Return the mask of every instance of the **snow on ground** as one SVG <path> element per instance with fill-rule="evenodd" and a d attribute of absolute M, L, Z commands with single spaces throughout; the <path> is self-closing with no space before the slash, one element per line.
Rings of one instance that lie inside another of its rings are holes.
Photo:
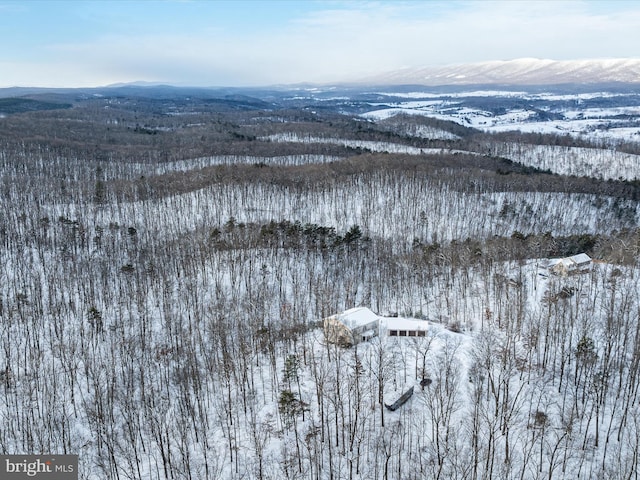
<path fill-rule="evenodd" d="M 264 478 L 310 478 L 331 477 L 361 479 L 382 478 L 385 463 L 401 478 L 438 478 L 466 478 L 460 471 L 475 463 L 482 478 L 526 478 L 584 478 L 590 470 L 599 478 L 617 478 L 611 472 L 632 473 L 637 402 L 616 393 L 632 387 L 638 304 L 638 270 L 599 263 L 585 273 L 568 277 L 540 276 L 549 259 L 445 267 L 426 280 L 416 268 L 408 275 L 377 271 L 381 265 L 369 265 L 367 276 L 341 277 L 348 266 L 313 252 L 286 253 L 279 249 L 230 249 L 192 256 L 197 276 L 141 274 L 138 287 L 128 273 L 95 278 L 97 292 L 89 297 L 81 256 L 54 265 L 34 248 L 12 259 L 9 252 L 1 251 L 3 307 L 12 320 L 0 325 L 11 365 L 15 365 L 15 384 L 0 398 L 0 413 L 15 431 L 26 432 L 32 417 L 13 414 L 16 410 L 70 429 L 68 442 L 79 449 L 86 478 L 105 478 L 100 459 L 109 453 L 122 476 L 128 471 L 134 478 L 164 479 L 161 457 L 170 451 L 173 463 L 190 466 L 193 478 L 258 478 L 261 460 Z M 277 322 L 288 315 L 313 321 L 312 312 L 325 302 L 347 308 L 379 302 L 381 311 L 398 311 L 402 321 L 429 322 L 427 337 L 379 338 L 349 350 L 326 345 L 320 330 L 302 333 L 296 341 L 279 336 L 270 347 L 241 349 L 240 334 L 213 344 L 233 324 L 255 329 L 262 321 Z M 413 397 L 395 413 L 383 409 L 378 394 L 391 401 L 412 384 L 416 386 Z M 350 303 L 344 295 L 323 296 L 322 289 L 306 287 L 319 279 L 356 292 Z M 87 318 L 87 297 L 103 312 L 104 332 L 96 333 Z M 57 282 L 47 282 L 47 267 L 55 272 L 61 265 L 73 287 L 60 290 Z M 282 393 L 289 391 L 306 406 L 287 413 L 282 406 Z M 196 210 L 195 205 L 164 205 L 165 216 Z M 582 336 L 595 342 L 585 361 L 577 354 Z M 509 224 L 508 196 L 492 199 Z M 30 303 L 42 299 L 44 315 L 30 315 Z M 19 439 L 9 435 L 7 449 L 27 448 Z M 34 399 L 33 384 L 46 378 L 39 395 Z M 90 265 L 101 265 L 100 255 L 89 256 Z M 29 377 L 38 365 L 47 376 Z M 220 358 L 220 348 L 227 348 L 234 357 Z M 31 437 L 43 442 L 41 432 L 35 428 Z M 156 221 L 157 211 L 148 210 L 148 221 Z M 432 381 L 423 389 L 416 385 L 423 378 Z M 28 364 L 21 361 L 37 351 Z M 484 461 L 496 457 L 495 466 Z M 119 447 L 106 452 L 112 442 Z"/>
<path fill-rule="evenodd" d="M 545 472 L 545 478 L 582 478 L 586 472 L 601 468 L 605 476 L 634 470 L 633 427 L 628 430 L 630 444 L 614 432 L 624 428 L 626 414 L 621 409 L 624 402 L 611 383 L 611 397 L 604 401 L 597 394 L 597 381 L 617 382 L 618 376 L 613 372 L 601 380 L 597 371 L 586 370 L 581 355 L 591 355 L 588 361 L 607 362 L 607 350 L 619 336 L 606 330 L 613 314 L 626 325 L 639 301 L 632 293 L 637 280 L 637 271 L 598 263 L 571 277 L 551 277 L 540 266 L 548 263 L 548 259 L 536 259 L 525 263 L 499 265 L 488 283 L 477 270 L 472 275 L 471 284 L 477 283 L 477 290 L 455 290 L 461 286 L 456 282 L 446 291 L 432 291 L 435 296 L 456 296 L 455 309 L 447 318 L 463 320 L 462 331 L 458 333 L 437 322 L 431 322 L 427 338 L 382 338 L 358 345 L 358 357 L 364 359 L 365 373 L 378 375 L 376 357 L 384 360 L 389 367 L 385 380 L 385 401 L 391 403 L 413 385 L 414 393 L 410 400 L 395 412 L 384 412 L 393 429 L 412 421 L 431 446 L 423 451 L 436 465 L 453 464 L 464 450 L 468 462 L 480 461 L 479 469 L 489 477 L 510 478 L 538 478 L 539 472 Z M 502 459 L 510 455 L 510 462 L 490 466 L 488 460 L 493 454 Z M 626 363 L 623 357 L 634 352 L 630 346 L 616 352 L 619 362 Z M 478 451 L 464 449 L 476 435 L 480 436 Z M 438 460 L 439 448 L 459 454 Z M 431 318 L 440 315 L 436 301 L 427 313 Z M 608 441 L 620 454 L 611 456 L 607 452 Z M 444 471 L 453 478 L 466 478 L 456 475 L 445 466 Z M 428 384 L 422 389 L 419 384 L 420 378 L 428 378 Z M 420 441 L 414 438 L 404 438 L 408 446 Z M 553 357 L 547 353 L 557 348 Z"/>
<path fill-rule="evenodd" d="M 369 194 L 383 187 L 375 184 L 364 184 L 320 192 L 306 191 L 289 192 L 276 187 L 263 186 L 247 191 L 230 187 L 208 189 L 167 199 L 119 205 L 112 209 L 106 207 L 97 212 L 97 225 L 136 225 L 142 234 L 166 236 L 170 238 L 183 232 L 214 225 L 223 225 L 231 216 L 238 222 L 264 222 L 285 218 L 296 221 L 336 226 L 338 232 L 346 231 L 352 224 L 359 224 L 368 235 L 379 235 L 385 238 L 399 238 L 409 242 L 416 236 L 426 242 L 438 242 L 463 238 L 481 238 L 493 235 L 510 235 L 516 230 L 526 234 L 550 230 L 555 235 L 571 234 L 576 231 L 599 233 L 618 230 L 638 221 L 637 204 L 598 198 L 591 195 L 502 192 L 475 195 L 463 194 L 447 189 L 420 190 L 410 182 L 403 184 L 397 196 L 408 202 L 372 201 Z M 92 223 L 85 221 L 94 213 L 51 207 L 42 211 L 52 218 L 62 216 L 79 219 L 81 224 Z M 188 215 L 157 215 L 157 211 L 192 212 Z M 423 203 L 415 202 L 415 198 L 421 198 Z"/>
<path fill-rule="evenodd" d="M 130 176 L 143 176 L 161 175 L 173 172 L 183 172 L 221 165 L 249 165 L 256 164 L 274 166 L 294 166 L 318 163 L 328 163 L 339 160 L 343 157 L 326 155 L 310 154 L 302 154 L 298 155 L 272 156 L 228 155 L 194 158 L 170 162 L 142 163 L 136 162 L 113 164 L 107 163 L 102 167 L 105 177 L 109 179 L 122 177 L 125 173 Z"/>
<path fill-rule="evenodd" d="M 400 116 L 401 117 L 394 115 L 386 120 L 383 120 L 378 123 L 378 127 L 384 127 L 390 131 L 398 134 L 403 135 L 431 140 L 458 140 L 460 137 L 448 131 L 419 123 Z"/>
<path fill-rule="evenodd" d="M 328 138 L 300 135 L 293 133 L 279 133 L 260 138 L 262 140 L 277 142 L 319 143 L 334 144 L 354 148 L 364 149 L 372 152 L 387 153 L 402 153 L 412 155 L 419 155 L 427 153 L 433 153 L 435 154 L 442 153 L 446 150 L 431 148 L 419 148 L 396 143 L 360 140 L 355 140 L 332 138 Z"/>
<path fill-rule="evenodd" d="M 352 225 L 359 225 L 366 235 L 397 239 L 410 244 L 414 238 L 430 243 L 469 238 L 485 238 L 492 235 L 509 236 L 516 230 L 524 234 L 550 231 L 555 235 L 567 235 L 579 231 L 585 233 L 604 233 L 636 226 L 639 219 L 638 205 L 634 202 L 585 194 L 527 192 L 463 193 L 440 183 L 414 179 L 358 175 L 350 183 L 329 185 L 321 189 L 299 188 L 279 185 L 253 184 L 242 187 L 224 184 L 181 195 L 161 199 L 84 208 L 73 205 L 42 205 L 40 215 L 55 219 L 62 217 L 80 221 L 82 225 L 101 225 L 106 229 L 111 225 L 134 226 L 144 235 L 172 238 L 193 230 L 223 225 L 231 218 L 244 223 L 263 223 L 285 219 L 334 227 L 340 233 L 347 231 Z M 381 192 L 394 191 L 396 196 L 390 199 Z"/>
<path fill-rule="evenodd" d="M 423 115 L 428 117 L 451 121 L 467 126 L 490 132 L 517 130 L 525 132 L 567 134 L 578 137 L 592 137 L 611 140 L 640 141 L 640 105 L 578 108 L 562 106 L 544 106 L 539 109 L 518 107 L 499 114 L 466 106 L 463 99 L 472 97 L 520 98 L 524 101 L 574 102 L 579 105 L 582 101 L 598 99 L 608 99 L 622 96 L 622 94 L 603 92 L 568 95 L 559 95 L 548 93 L 528 94 L 524 92 L 479 91 L 445 94 L 436 94 L 416 92 L 389 94 L 390 98 L 406 98 L 408 101 L 397 101 L 385 103 L 371 103 L 372 110 L 363 114 L 362 117 L 375 121 L 385 120 L 398 114 Z M 547 114 L 557 118 L 541 120 L 538 118 Z"/>
<path fill-rule="evenodd" d="M 562 135 L 570 135 L 574 137 L 590 138 L 605 141 L 623 141 L 640 142 L 640 124 L 636 127 L 621 126 L 617 127 L 615 125 L 625 125 L 629 122 L 595 118 L 589 119 L 542 121 L 536 121 L 517 124 L 496 124 L 489 127 L 481 127 L 488 132 L 500 132 L 516 130 L 527 133 L 536 133 Z"/>
<path fill-rule="evenodd" d="M 636 116 L 640 115 L 640 106 L 630 106 L 628 107 L 620 107 L 598 108 L 589 108 L 563 111 L 563 116 L 569 120 L 587 118 L 605 118 L 624 115 Z"/>
<path fill-rule="evenodd" d="M 640 179 L 640 156 L 606 149 L 561 146 L 506 143 L 496 143 L 491 146 L 491 154 L 543 170 L 548 170 L 557 174 L 591 177 L 605 179 L 620 179 L 629 180 Z"/>

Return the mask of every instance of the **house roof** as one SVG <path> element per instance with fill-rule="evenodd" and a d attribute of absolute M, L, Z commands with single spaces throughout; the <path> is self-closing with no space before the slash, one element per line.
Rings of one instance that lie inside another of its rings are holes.
<path fill-rule="evenodd" d="M 380 318 L 376 314 L 366 307 L 356 307 L 358 308 L 353 308 L 336 315 L 337 319 L 347 327 L 352 329 L 361 326 L 363 326 L 378 320 Z"/>
<path fill-rule="evenodd" d="M 577 264 L 587 263 L 591 261 L 591 258 L 586 253 L 582 253 L 568 258 Z"/>
<path fill-rule="evenodd" d="M 551 268 L 556 266 L 559 265 L 563 265 L 566 267 L 568 267 L 574 264 L 568 257 L 566 258 L 554 259 L 550 261 L 548 265 L 547 264 L 547 268 Z"/>
<path fill-rule="evenodd" d="M 388 330 L 418 331 L 419 330 L 428 330 L 429 326 L 428 322 L 423 320 L 411 319 L 404 318 L 398 317 L 387 317 L 382 319 L 381 320 L 382 326 Z"/>
<path fill-rule="evenodd" d="M 574 256 L 551 260 L 547 266 L 547 268 L 551 268 L 557 265 L 561 264 L 567 267 L 572 267 L 586 263 L 590 263 L 591 259 L 586 253 L 581 253 Z"/>

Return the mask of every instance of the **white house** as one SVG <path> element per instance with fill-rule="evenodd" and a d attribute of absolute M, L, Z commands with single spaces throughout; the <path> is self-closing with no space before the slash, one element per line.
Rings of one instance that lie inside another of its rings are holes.
<path fill-rule="evenodd" d="M 339 314 L 333 315 L 324 319 L 324 330 L 327 341 L 341 345 L 350 346 L 378 335 L 379 331 L 379 327 L 380 317 L 366 307 L 357 307 L 345 311 Z"/>
<path fill-rule="evenodd" d="M 392 317 L 380 317 L 366 307 L 357 307 L 323 319 L 325 338 L 329 342 L 345 346 L 350 346 L 372 338 L 376 336 L 405 337 L 426 337 L 428 328 L 428 322 L 423 320 Z"/>
<path fill-rule="evenodd" d="M 566 275 L 584 268 L 590 265 L 592 260 L 585 252 L 574 256 L 552 260 L 546 267 L 553 273 L 557 275 Z"/>

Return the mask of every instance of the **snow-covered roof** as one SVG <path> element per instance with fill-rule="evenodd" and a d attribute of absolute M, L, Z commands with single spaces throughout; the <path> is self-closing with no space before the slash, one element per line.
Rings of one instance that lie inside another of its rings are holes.
<path fill-rule="evenodd" d="M 586 253 L 582 253 L 568 258 L 577 264 L 587 263 L 591 261 L 591 258 Z"/>
<path fill-rule="evenodd" d="M 557 265 L 561 264 L 567 268 L 574 267 L 585 263 L 589 263 L 592 259 L 585 253 L 574 255 L 574 256 L 551 260 L 547 266 L 547 268 L 551 268 Z"/>
<path fill-rule="evenodd" d="M 569 260 L 568 256 L 567 258 L 552 259 L 549 263 L 548 262 L 547 268 L 551 268 L 561 264 L 567 267 L 573 265 L 573 262 Z"/>
<path fill-rule="evenodd" d="M 427 321 L 414 319 L 410 319 L 399 317 L 386 317 L 381 319 L 381 327 L 390 330 L 415 331 L 422 330 L 426 330 L 430 327 Z"/>
<path fill-rule="evenodd" d="M 337 319 L 350 329 L 366 325 L 379 319 L 379 316 L 366 307 L 357 307 L 345 311 L 337 315 L 336 314 Z"/>

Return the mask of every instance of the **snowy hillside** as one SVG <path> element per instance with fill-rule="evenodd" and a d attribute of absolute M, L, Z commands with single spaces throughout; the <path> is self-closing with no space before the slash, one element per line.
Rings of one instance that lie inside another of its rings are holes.
<path fill-rule="evenodd" d="M 558 174 L 591 177 L 618 180 L 616 179 L 633 180 L 640 179 L 640 155 L 636 155 L 603 149 L 541 145 L 495 143 L 492 147 L 490 154 L 507 158 L 517 162 L 543 170 L 548 170 Z"/>
<path fill-rule="evenodd" d="M 620 93 L 605 90 L 574 94 L 515 90 L 474 90 L 453 92 L 444 94 L 426 89 L 422 91 L 404 92 L 391 88 L 380 93 L 386 101 L 372 103 L 362 117 L 380 122 L 386 121 L 400 114 L 422 116 L 455 122 L 462 125 L 493 133 L 517 130 L 524 132 L 573 136 L 607 142 L 631 141 L 640 143 L 640 97 L 636 92 Z"/>
<path fill-rule="evenodd" d="M 462 126 L 482 117 L 526 126 L 531 112 L 588 117 L 601 107 L 611 121 L 635 122 L 634 93 L 420 92 L 357 92 L 345 100 L 343 92 L 289 92 L 260 99 L 168 97 L 164 91 L 149 99 L 120 92 L 84 99 L 74 96 L 72 108 L 9 114 L 0 121 L 0 451 L 4 454 L 60 452 L 78 454 L 81 480 L 247 480 L 530 479 L 635 478 L 640 447 L 639 342 L 640 219 L 637 151 L 632 143 L 609 144 L 563 137 L 484 131 Z M 397 326 L 419 326 L 420 336 L 379 336 L 349 349 L 328 342 L 323 333 L 323 318 L 364 305 Z M 557 277 L 546 268 L 550 261 L 584 252 L 595 261 Z M 395 411 L 386 409 L 413 386 L 413 396 Z"/>

